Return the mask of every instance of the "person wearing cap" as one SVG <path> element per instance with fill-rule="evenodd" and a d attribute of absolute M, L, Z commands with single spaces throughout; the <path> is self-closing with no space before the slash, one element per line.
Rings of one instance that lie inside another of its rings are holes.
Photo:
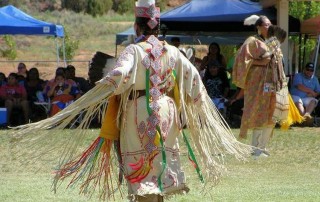
<path fill-rule="evenodd" d="M 305 117 L 307 119 L 312 119 L 311 114 L 317 105 L 318 101 L 317 97 L 320 95 L 320 87 L 318 78 L 314 75 L 315 68 L 313 63 L 307 63 L 302 72 L 295 75 L 293 81 L 291 88 L 291 91 L 292 97 L 301 115 Z"/>
<path fill-rule="evenodd" d="M 106 76 L 96 83 L 96 86 L 70 105 L 51 118 L 25 126 L 19 131 L 14 132 L 16 139 L 28 137 L 25 132 L 34 133 L 40 129 L 55 128 L 51 132 L 41 136 L 47 143 L 49 137 L 54 135 L 57 130 L 66 127 L 81 111 L 84 115 L 78 127 L 71 137 L 71 141 L 65 143 L 65 149 L 60 162 L 55 172 L 54 189 L 67 177 L 72 177 L 69 186 L 80 185 L 80 193 L 91 195 L 95 189 L 99 191 L 101 199 L 112 198 L 116 190 L 121 189 L 121 185 L 127 184 L 128 199 L 133 202 L 152 202 L 163 201 L 163 197 L 171 194 L 186 193 L 189 189 L 186 182 L 186 175 L 181 165 L 179 143 L 178 138 L 184 138 L 191 163 L 188 165 L 193 167 L 200 182 L 207 184 L 215 184 L 224 173 L 225 169 L 222 163 L 225 155 L 229 154 L 243 160 L 249 155 L 252 150 L 251 146 L 243 144 L 236 139 L 213 104 L 205 89 L 198 71 L 178 49 L 164 41 L 158 40 L 160 11 L 155 5 L 155 0 L 140 0 L 136 2 L 135 13 L 136 17 L 134 27 L 137 34 L 136 44 L 128 45 L 120 55 L 115 66 Z M 100 113 L 104 117 L 99 135 L 84 152 L 80 153 L 77 146 L 86 143 L 84 136 L 88 130 L 77 130 L 87 128 L 93 116 Z M 188 137 L 183 129 L 186 125 L 188 129 Z"/>

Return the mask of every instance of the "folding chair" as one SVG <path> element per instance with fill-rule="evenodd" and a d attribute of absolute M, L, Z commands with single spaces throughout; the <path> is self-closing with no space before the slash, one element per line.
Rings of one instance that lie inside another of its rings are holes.
<path fill-rule="evenodd" d="M 35 102 L 33 103 L 37 106 L 41 106 L 39 107 L 42 108 L 46 114 L 48 118 L 50 114 L 51 104 L 50 98 L 45 99 L 45 97 L 42 92 L 38 91 L 40 92 L 37 92 L 37 96 L 38 100 Z"/>

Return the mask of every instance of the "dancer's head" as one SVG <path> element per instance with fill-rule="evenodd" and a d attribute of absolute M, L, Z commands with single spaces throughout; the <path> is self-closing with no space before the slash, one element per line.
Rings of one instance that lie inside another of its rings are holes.
<path fill-rule="evenodd" d="M 263 15 L 259 16 L 255 15 L 251 15 L 251 16 L 245 19 L 244 21 L 244 25 L 254 25 L 256 29 L 258 34 L 262 36 L 263 38 L 267 38 L 267 34 L 269 26 L 273 24 L 271 22 L 268 18 L 268 17 Z"/>
<path fill-rule="evenodd" d="M 146 36 L 150 35 L 154 35 L 158 36 L 159 30 L 160 8 L 155 6 L 155 0 L 139 0 L 136 2 L 135 11 L 135 16 L 136 16 L 134 28 L 136 32 L 137 36 L 145 35 Z"/>

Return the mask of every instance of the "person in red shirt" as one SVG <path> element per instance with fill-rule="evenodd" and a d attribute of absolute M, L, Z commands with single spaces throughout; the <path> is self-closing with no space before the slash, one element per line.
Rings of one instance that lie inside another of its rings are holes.
<path fill-rule="evenodd" d="M 29 109 L 28 105 L 27 94 L 25 89 L 24 86 L 18 84 L 18 79 L 17 81 L 18 75 L 15 73 L 10 73 L 8 77 L 8 81 L 7 84 L 3 85 L 0 90 L 0 94 L 1 98 L 5 100 L 5 106 L 7 110 L 7 117 L 8 125 L 11 125 L 11 117 L 13 108 L 21 108 L 23 112 L 24 116 L 24 119 L 25 123 L 28 123 L 29 116 L 28 111 Z"/>

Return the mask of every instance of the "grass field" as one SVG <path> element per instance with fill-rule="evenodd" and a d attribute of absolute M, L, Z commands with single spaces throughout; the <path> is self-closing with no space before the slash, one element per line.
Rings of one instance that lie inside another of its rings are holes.
<path fill-rule="evenodd" d="M 268 146 L 272 156 L 267 158 L 255 160 L 249 158 L 247 162 L 243 163 L 231 158 L 227 158 L 227 162 L 228 173 L 216 187 L 205 193 L 202 192 L 202 187 L 186 157 L 184 146 L 182 149 L 183 159 L 185 168 L 188 177 L 187 181 L 191 191 L 186 195 L 177 195 L 165 200 L 170 202 L 185 201 L 195 202 L 201 200 L 202 202 L 219 201 L 310 201 L 320 201 L 320 128 L 299 128 L 297 127 L 285 132 L 276 128 L 275 135 Z M 28 167 L 21 166 L 8 151 L 9 143 L 9 139 L 4 129 L 0 133 L 0 201 L 12 202 L 25 201 L 39 202 L 48 201 L 60 202 L 83 201 L 98 201 L 98 198 L 94 196 L 89 199 L 84 196 L 79 196 L 76 188 L 65 189 L 66 184 L 62 184 L 56 195 L 51 190 L 52 177 L 51 168 L 54 163 L 49 161 L 38 161 L 37 165 L 42 168 L 36 173 L 31 171 Z M 99 130 L 91 130 L 87 141 L 87 145 L 96 135 Z M 116 201 L 126 201 L 125 199 L 117 198 Z M 239 133 L 238 129 L 234 129 L 235 134 Z M 53 153 L 52 156 L 57 156 L 57 153 Z"/>

